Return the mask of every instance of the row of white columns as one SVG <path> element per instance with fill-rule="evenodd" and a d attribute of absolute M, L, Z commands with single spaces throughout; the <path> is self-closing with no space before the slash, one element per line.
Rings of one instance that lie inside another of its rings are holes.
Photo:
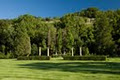
<path fill-rule="evenodd" d="M 79 52 L 80 56 L 82 56 L 82 47 L 80 47 Z M 72 56 L 74 56 L 74 52 L 72 47 Z"/>
<path fill-rule="evenodd" d="M 39 56 L 41 56 L 41 47 L 39 47 Z M 47 56 L 49 56 L 49 46 L 47 49 Z"/>
<path fill-rule="evenodd" d="M 80 47 L 79 51 L 80 49 L 80 56 L 82 56 L 82 47 Z M 41 47 L 39 47 L 39 56 L 41 56 Z M 47 49 L 47 56 L 49 56 L 49 46 Z M 74 56 L 73 46 L 72 49 L 72 56 Z M 64 54 L 65 56 L 65 51 Z"/>

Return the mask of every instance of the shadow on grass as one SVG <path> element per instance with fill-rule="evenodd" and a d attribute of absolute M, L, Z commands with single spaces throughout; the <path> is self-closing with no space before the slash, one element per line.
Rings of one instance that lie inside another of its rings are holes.
<path fill-rule="evenodd" d="M 120 74 L 120 63 L 110 62 L 61 62 L 57 63 L 51 62 L 37 62 L 39 63 L 24 64 L 18 65 L 22 68 L 27 68 L 31 69 L 44 70 L 51 71 L 55 70 L 58 71 L 71 72 L 90 73 L 96 73 L 111 74 Z"/>

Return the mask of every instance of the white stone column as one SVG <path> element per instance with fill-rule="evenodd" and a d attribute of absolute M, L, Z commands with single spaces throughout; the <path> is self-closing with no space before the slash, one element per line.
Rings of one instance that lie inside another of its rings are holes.
<path fill-rule="evenodd" d="M 49 56 L 49 46 L 47 49 L 47 56 Z"/>
<path fill-rule="evenodd" d="M 82 56 L 82 47 L 80 47 L 80 56 Z"/>
<path fill-rule="evenodd" d="M 39 56 L 41 56 L 41 47 L 39 47 Z"/>
<path fill-rule="evenodd" d="M 55 56 L 56 55 L 58 55 L 56 50 Z"/>
<path fill-rule="evenodd" d="M 73 47 L 72 48 L 72 56 L 74 56 Z"/>
<path fill-rule="evenodd" d="M 65 50 L 63 54 L 65 55 L 66 54 Z"/>

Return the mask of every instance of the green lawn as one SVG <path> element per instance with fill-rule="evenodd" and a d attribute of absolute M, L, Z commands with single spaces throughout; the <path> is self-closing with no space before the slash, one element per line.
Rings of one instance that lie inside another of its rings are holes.
<path fill-rule="evenodd" d="M 120 58 L 113 58 L 109 59 L 106 61 L 65 61 L 60 58 L 56 59 L 54 58 L 49 61 L 18 61 L 14 59 L 2 60 L 0 60 L 0 80 L 120 80 Z"/>

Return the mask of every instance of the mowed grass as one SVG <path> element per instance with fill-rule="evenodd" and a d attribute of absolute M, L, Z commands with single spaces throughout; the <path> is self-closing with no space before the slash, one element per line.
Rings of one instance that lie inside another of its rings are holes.
<path fill-rule="evenodd" d="M 1 59 L 0 62 L 0 80 L 120 80 L 120 58 L 110 58 L 106 61 L 65 61 L 60 58 L 54 59 L 56 58 L 54 58 L 49 61 L 37 61 L 39 60 L 32 61 L 28 60 L 28 61 L 21 60 L 23 61 L 19 61 L 15 59 Z"/>

